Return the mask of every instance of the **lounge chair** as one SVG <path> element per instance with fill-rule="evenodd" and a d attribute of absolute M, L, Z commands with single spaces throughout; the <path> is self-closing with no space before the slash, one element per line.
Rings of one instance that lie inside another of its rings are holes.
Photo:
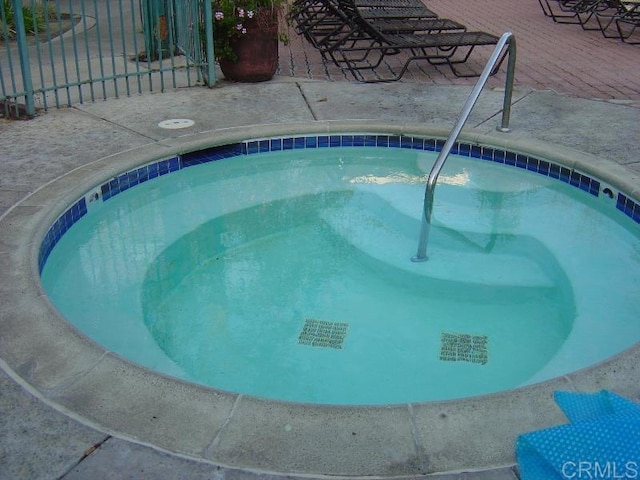
<path fill-rule="evenodd" d="M 304 34 L 309 29 L 315 28 L 319 25 L 331 26 L 344 24 L 342 20 L 336 18 L 335 13 L 329 2 L 325 0 L 295 0 L 290 7 L 287 19 L 294 27 L 295 31 L 300 34 Z"/>
<path fill-rule="evenodd" d="M 379 19 L 413 19 L 420 20 L 438 18 L 437 14 L 430 10 L 419 0 L 355 0 L 355 4 L 364 18 Z M 326 20 L 328 13 L 330 18 L 334 16 L 337 5 L 335 0 L 297 0 L 291 5 L 289 20 L 296 25 L 296 29 L 300 34 L 309 24 Z"/>
<path fill-rule="evenodd" d="M 295 3 L 289 18 L 294 25 L 296 32 L 303 35 L 322 55 L 326 59 L 333 61 L 330 53 L 345 44 L 352 45 L 360 39 L 361 35 L 360 30 L 350 18 L 340 11 L 333 0 L 300 0 Z"/>
<path fill-rule="evenodd" d="M 617 0 L 538 0 L 542 8 L 545 15 L 550 17 L 557 23 L 579 24 L 585 30 L 603 30 L 599 21 L 597 26 L 590 22 L 599 12 L 603 13 L 611 10 L 613 3 Z"/>
<path fill-rule="evenodd" d="M 363 18 L 368 19 L 391 18 L 406 19 L 413 18 L 417 19 L 438 18 L 437 14 L 429 9 L 419 0 L 354 0 L 354 4 Z"/>
<path fill-rule="evenodd" d="M 422 4 L 420 0 L 355 0 L 355 4 L 361 17 L 375 22 L 378 27 L 384 30 L 405 32 L 409 31 L 432 30 L 434 25 L 436 29 L 450 29 L 459 30 L 465 26 L 451 20 L 439 19 L 437 15 Z M 333 26 L 346 23 L 340 18 L 339 7 L 335 0 L 297 0 L 292 7 L 289 19 L 295 26 L 297 33 L 303 33 L 308 28 L 316 28 L 320 26 Z"/>
<path fill-rule="evenodd" d="M 362 48 L 358 46 L 348 49 L 341 49 L 340 52 L 343 56 L 343 61 L 339 63 L 358 80 L 365 82 L 386 82 L 400 80 L 406 72 L 412 62 L 425 60 L 432 65 L 446 65 L 457 77 L 469 77 L 478 76 L 480 72 L 463 72 L 458 66 L 467 62 L 474 48 L 478 46 L 495 46 L 499 38 L 484 32 L 447 32 L 435 34 L 402 34 L 384 35 L 377 45 Z M 400 68 L 389 67 L 392 76 L 367 78 L 362 73 L 367 70 L 374 71 L 382 62 L 386 56 L 405 52 L 409 55 Z M 377 53 L 377 59 L 366 65 L 345 55 L 364 50 Z M 466 52 L 456 58 L 454 54 L 464 48 Z"/>
<path fill-rule="evenodd" d="M 361 16 L 360 9 L 354 0 L 336 0 L 340 12 L 353 22 L 354 28 L 358 33 L 357 41 L 344 43 L 327 52 L 336 64 L 353 75 L 357 80 L 367 82 L 382 82 L 400 80 L 412 62 L 424 60 L 433 65 L 447 65 L 456 76 L 478 76 L 476 72 L 464 73 L 457 66 L 466 63 L 475 47 L 487 45 L 497 45 L 499 38 L 486 32 L 450 31 L 440 30 L 436 31 L 390 32 L 379 29 L 374 20 Z M 400 67 L 391 70 L 391 76 L 381 76 L 376 70 L 387 56 L 400 53 L 407 55 Z M 367 71 L 376 73 L 373 77 L 364 75 Z"/>
<path fill-rule="evenodd" d="M 634 1 L 634 4 L 628 3 L 627 6 L 627 10 L 615 20 L 617 29 L 621 40 L 626 43 L 633 44 L 640 44 L 640 39 L 632 40 L 634 32 L 640 25 L 640 3 Z"/>
<path fill-rule="evenodd" d="M 615 19 L 623 13 L 626 9 L 622 4 L 620 0 L 583 0 L 572 7 L 581 26 L 586 30 L 599 30 L 605 38 L 614 38 L 619 37 L 617 33 L 610 34 L 609 27 L 614 24 Z M 595 19 L 597 23 L 593 22 L 588 25 L 588 23 L 591 19 Z"/>
<path fill-rule="evenodd" d="M 359 45 L 372 43 L 368 35 L 363 36 L 362 27 L 350 16 L 341 10 L 338 4 L 331 0 L 307 0 L 305 5 L 298 5 L 289 19 L 295 24 L 296 31 L 304 35 L 307 39 L 311 43 L 323 53 L 334 50 L 346 44 L 353 47 L 354 43 Z M 369 15 L 367 22 L 379 32 L 392 34 L 421 32 L 430 33 L 438 33 L 446 31 L 461 32 L 466 30 L 465 26 L 452 20 L 439 18 L 423 7 L 418 15 L 419 6 L 410 6 L 411 1 L 403 0 L 395 0 L 395 6 L 391 11 L 387 8 L 378 8 L 379 0 L 358 0 L 365 6 L 355 7 Z M 407 15 L 403 17 L 396 8 L 403 9 Z M 375 9 L 375 13 L 371 14 L 371 9 Z"/>
<path fill-rule="evenodd" d="M 538 0 L 545 16 L 552 18 L 554 22 L 559 23 L 578 24 L 580 21 L 574 8 L 574 6 L 579 5 L 583 0 Z"/>

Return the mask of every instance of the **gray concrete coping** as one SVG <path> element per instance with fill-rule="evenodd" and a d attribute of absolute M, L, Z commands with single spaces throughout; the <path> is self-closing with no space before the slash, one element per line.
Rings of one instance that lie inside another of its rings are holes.
<path fill-rule="evenodd" d="M 280 402 L 225 392 L 180 381 L 135 365 L 86 338 L 64 319 L 47 298 L 39 279 L 37 261 L 40 244 L 49 226 L 73 202 L 95 186 L 124 171 L 161 158 L 236 141 L 297 133 L 365 132 L 445 137 L 448 132 L 436 126 L 391 125 L 375 121 L 321 121 L 223 129 L 161 140 L 88 163 L 41 187 L 0 217 L 0 301 L 4 308 L 1 323 L 0 351 L 4 366 L 11 376 L 41 400 L 77 420 L 110 435 L 183 456 L 221 465 L 266 472 L 318 475 L 397 476 L 487 469 L 515 464 L 514 449 L 517 436 L 524 432 L 548 427 L 567 421 L 553 403 L 554 390 L 599 390 L 604 385 L 623 395 L 635 396 L 640 368 L 640 346 L 634 347 L 598 365 L 542 383 L 505 392 L 459 400 L 382 406 L 331 406 Z M 569 149 L 496 134 L 465 132 L 460 139 L 533 155 L 580 170 L 638 197 L 638 178 L 622 166 Z"/>

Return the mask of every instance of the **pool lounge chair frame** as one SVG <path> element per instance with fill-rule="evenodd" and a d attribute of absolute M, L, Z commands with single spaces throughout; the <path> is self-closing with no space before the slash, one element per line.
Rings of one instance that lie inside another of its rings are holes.
<path fill-rule="evenodd" d="M 293 18 L 297 31 L 302 34 L 318 49 L 325 59 L 331 61 L 360 82 L 385 82 L 400 80 L 412 62 L 424 60 L 433 65 L 446 65 L 457 76 L 479 76 L 476 72 L 465 73 L 457 66 L 466 63 L 476 46 L 497 44 L 499 37 L 483 32 L 467 32 L 465 26 L 452 20 L 438 18 L 417 0 L 299 0 L 297 5 L 301 10 Z M 387 57 L 403 53 L 408 56 L 399 68 L 391 69 L 391 76 L 382 76 L 377 70 Z"/>
<path fill-rule="evenodd" d="M 404 20 L 411 19 L 418 20 L 437 19 L 438 15 L 429 9 L 419 0 L 356 0 L 355 4 L 364 18 L 377 19 L 393 19 Z M 334 0 L 297 0 L 291 4 L 289 19 L 295 26 L 297 33 L 303 33 L 306 28 L 317 26 L 321 23 L 331 23 L 335 21 L 335 10 L 337 6 Z"/>
<path fill-rule="evenodd" d="M 538 0 L 542 8 L 545 15 L 552 18 L 556 23 L 567 24 L 578 24 L 585 30 L 597 31 L 598 30 L 603 31 L 603 27 L 599 19 L 597 25 L 590 20 L 597 19 L 597 14 L 600 13 L 610 12 L 615 9 L 614 4 L 616 0 Z"/>
<path fill-rule="evenodd" d="M 640 6 L 639 2 L 630 2 L 618 0 L 599 0 L 598 4 L 594 10 L 594 16 L 597 20 L 598 28 L 605 38 L 616 38 L 624 40 L 627 36 L 621 30 L 615 21 L 628 15 L 632 19 L 637 6 Z M 613 25 L 616 25 L 615 29 L 609 28 Z M 628 36 L 633 33 L 632 30 Z"/>
<path fill-rule="evenodd" d="M 484 32 L 449 32 L 434 34 L 401 34 L 385 35 L 379 40 L 370 39 L 375 42 L 365 46 L 356 44 L 340 48 L 335 52 L 331 52 L 335 62 L 348 72 L 357 80 L 368 83 L 377 82 L 387 82 L 400 80 L 413 62 L 425 60 L 432 65 L 449 67 L 454 75 L 460 77 L 476 77 L 480 73 L 472 72 L 464 73 L 458 66 L 466 63 L 475 47 L 483 45 L 492 46 L 496 45 L 496 37 Z M 394 70 L 387 64 L 391 72 L 391 76 L 381 77 L 376 70 L 389 55 L 396 55 L 402 53 L 409 54 L 402 65 Z M 366 77 L 364 71 L 376 72 L 374 78 Z M 465 50 L 461 55 L 453 56 L 461 50 Z"/>
<path fill-rule="evenodd" d="M 640 0 L 538 0 L 545 14 L 551 17 L 558 23 L 565 23 L 580 24 L 584 30 L 599 30 L 605 38 L 617 38 L 629 43 L 636 44 L 640 42 L 629 40 L 640 22 Z M 550 4 L 557 4 L 562 12 L 570 12 L 565 15 L 553 12 Z M 625 24 L 629 26 L 626 30 L 621 27 Z M 595 19 L 597 23 L 593 22 L 589 23 L 590 19 Z M 615 29 L 610 28 L 615 25 Z"/>
<path fill-rule="evenodd" d="M 331 57 L 331 52 L 340 48 L 348 49 L 356 46 L 371 45 L 373 40 L 367 35 L 363 34 L 362 28 L 340 9 L 338 4 L 331 0 L 304 0 L 305 5 L 301 11 L 294 12 L 290 19 L 295 25 L 296 32 L 300 33 L 327 58 L 335 63 L 341 62 L 336 57 Z M 435 17 L 432 12 L 422 9 L 426 16 L 417 15 L 411 6 L 412 10 L 407 18 L 398 15 L 396 10 L 376 10 L 376 14 L 370 16 L 367 22 L 379 32 L 387 34 L 413 33 L 418 32 L 430 33 L 453 32 L 465 32 L 466 26 L 452 20 Z M 376 0 L 364 0 L 366 4 L 365 8 L 376 8 Z"/>
<path fill-rule="evenodd" d="M 635 45 L 640 44 L 640 39 L 636 40 L 632 40 L 634 32 L 640 25 L 640 1 L 634 2 L 623 2 L 625 10 L 618 16 L 615 19 L 616 28 L 620 39 L 626 43 Z"/>
<path fill-rule="evenodd" d="M 354 5 L 357 9 L 361 17 L 367 19 L 378 19 L 382 18 L 393 19 L 421 19 L 438 18 L 438 15 L 423 4 L 421 0 L 354 0 Z"/>
<path fill-rule="evenodd" d="M 538 0 L 545 16 L 552 18 L 554 22 L 558 23 L 575 24 L 581 23 L 579 16 L 574 7 L 580 7 L 584 2 L 584 0 Z"/>
<path fill-rule="evenodd" d="M 341 12 L 355 23 L 360 33 L 360 38 L 358 42 L 342 45 L 333 51 L 328 52 L 333 60 L 356 79 L 365 82 L 382 82 L 400 80 L 412 62 L 424 60 L 433 65 L 446 65 L 457 77 L 478 76 L 477 72 L 465 73 L 457 67 L 467 62 L 476 46 L 493 46 L 498 43 L 499 37 L 484 32 L 451 31 L 398 33 L 390 33 L 379 30 L 373 22 L 362 17 L 358 8 L 353 0 L 336 0 Z M 387 56 L 401 54 L 406 54 L 407 58 L 398 69 L 391 69 L 391 76 L 381 76 L 376 70 Z M 367 71 L 376 73 L 373 78 L 364 75 Z"/>
<path fill-rule="evenodd" d="M 357 0 L 355 4 L 361 16 L 366 19 L 382 32 L 393 33 L 410 33 L 418 31 L 443 31 L 447 30 L 462 31 L 466 30 L 465 26 L 452 20 L 440 18 L 433 12 L 425 7 L 419 0 Z M 337 3 L 333 0 L 297 0 L 292 6 L 289 21 L 294 24 L 296 32 L 304 35 L 310 33 L 315 34 L 319 31 L 325 32 L 352 24 L 339 10 Z"/>

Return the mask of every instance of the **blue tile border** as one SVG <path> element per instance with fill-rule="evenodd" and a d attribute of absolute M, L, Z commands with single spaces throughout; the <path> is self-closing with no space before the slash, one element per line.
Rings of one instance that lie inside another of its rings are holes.
<path fill-rule="evenodd" d="M 100 186 L 102 200 L 106 201 L 120 193 L 127 190 L 132 187 L 143 183 L 149 180 L 177 171 L 181 169 L 181 162 L 179 157 L 175 157 L 170 159 L 159 161 L 155 163 L 143 166 L 131 171 L 123 173 L 106 183 Z"/>
<path fill-rule="evenodd" d="M 618 193 L 617 198 L 616 204 L 616 208 L 632 219 L 637 223 L 640 223 L 640 205 L 622 193 Z"/>
<path fill-rule="evenodd" d="M 75 203 L 58 218 L 48 230 L 40 246 L 38 260 L 39 272 L 41 273 L 46 262 L 52 250 L 65 233 L 79 220 L 87 213 L 87 207 L 85 198 L 84 197 Z"/>
<path fill-rule="evenodd" d="M 235 156 L 299 149 L 349 147 L 374 147 L 411 149 L 429 151 L 440 151 L 445 144 L 445 140 L 419 137 L 381 134 L 327 134 L 317 135 L 298 136 L 246 141 L 185 154 L 181 157 L 181 168 Z M 597 197 L 600 191 L 600 182 L 576 171 L 529 155 L 501 150 L 496 148 L 463 142 L 456 142 L 451 150 L 452 154 L 495 162 L 527 170 L 562 181 Z"/>
<path fill-rule="evenodd" d="M 244 141 L 205 149 L 158 161 L 121 174 L 98 187 L 103 202 L 127 190 L 146 181 L 193 166 L 233 157 L 280 151 L 299 149 L 350 147 L 366 147 L 397 148 L 430 151 L 440 151 L 445 144 L 445 140 L 401 135 L 351 133 L 344 134 L 305 135 Z M 465 142 L 456 142 L 451 150 L 452 154 L 498 163 L 526 170 L 564 182 L 596 197 L 600 194 L 601 184 L 598 180 L 563 166 L 528 155 Z M 41 272 L 50 253 L 62 236 L 76 222 L 87 213 L 86 201 L 83 197 L 55 221 L 48 231 L 41 245 L 39 255 L 39 267 Z M 615 207 L 640 224 L 640 205 L 620 192 Z"/>

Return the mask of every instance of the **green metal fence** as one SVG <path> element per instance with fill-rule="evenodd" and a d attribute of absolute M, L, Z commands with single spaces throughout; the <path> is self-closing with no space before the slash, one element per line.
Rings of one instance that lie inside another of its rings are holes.
<path fill-rule="evenodd" d="M 207 58 L 213 58 L 211 4 L 206 0 L 0 0 L 0 115 L 20 117 L 33 115 L 38 108 L 44 109 L 151 91 L 158 91 L 194 85 L 213 85 L 215 81 L 214 65 Z"/>

